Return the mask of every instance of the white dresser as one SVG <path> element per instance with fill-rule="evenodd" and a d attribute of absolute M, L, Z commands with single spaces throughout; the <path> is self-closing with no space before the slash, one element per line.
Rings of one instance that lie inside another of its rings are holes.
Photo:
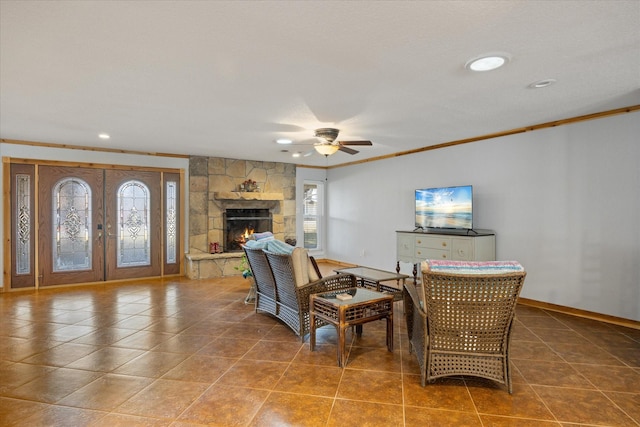
<path fill-rule="evenodd" d="M 477 230 L 462 234 L 457 232 L 445 233 L 413 231 L 397 231 L 397 265 L 396 270 L 400 271 L 399 262 L 413 263 L 414 280 L 417 276 L 418 264 L 427 259 L 440 259 L 470 261 L 488 261 L 495 260 L 495 233 L 487 230 Z"/>

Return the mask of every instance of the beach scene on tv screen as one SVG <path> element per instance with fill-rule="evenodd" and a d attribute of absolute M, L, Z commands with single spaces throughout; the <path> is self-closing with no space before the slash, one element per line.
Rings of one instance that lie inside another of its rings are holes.
<path fill-rule="evenodd" d="M 472 229 L 472 186 L 465 186 L 463 187 L 453 187 L 416 190 L 416 226 L 420 226 L 424 228 L 455 228 Z"/>

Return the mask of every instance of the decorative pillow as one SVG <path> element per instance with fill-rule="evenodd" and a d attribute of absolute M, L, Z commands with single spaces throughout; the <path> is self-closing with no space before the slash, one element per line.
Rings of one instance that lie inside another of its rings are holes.
<path fill-rule="evenodd" d="M 309 267 L 310 262 L 308 258 L 308 253 L 307 249 L 297 247 L 293 249 L 291 254 L 293 263 L 294 276 L 296 286 L 300 287 L 305 285 L 309 283 Z"/>
<path fill-rule="evenodd" d="M 525 271 L 523 267 L 518 261 L 462 261 L 440 260 L 426 260 L 422 262 L 422 272 L 430 271 L 460 274 L 502 274 Z"/>
<path fill-rule="evenodd" d="M 286 243 L 279 240 L 270 240 L 266 239 L 266 250 L 273 253 L 284 254 L 288 255 L 293 253 L 294 247 Z"/>
<path fill-rule="evenodd" d="M 246 246 L 253 249 L 266 249 L 268 241 L 265 240 L 261 241 L 251 240 L 249 240 L 245 242 L 245 246 Z"/>
<path fill-rule="evenodd" d="M 268 231 L 266 232 L 258 233 L 254 233 L 250 236 L 254 239 L 257 240 L 270 239 L 274 239 L 273 233 Z"/>

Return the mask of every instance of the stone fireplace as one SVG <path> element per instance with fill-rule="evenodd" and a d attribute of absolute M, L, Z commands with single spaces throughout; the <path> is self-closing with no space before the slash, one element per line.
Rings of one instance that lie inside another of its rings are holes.
<path fill-rule="evenodd" d="M 187 256 L 187 276 L 191 278 L 202 278 L 238 275 L 237 265 L 242 254 L 241 249 L 227 243 L 225 219 L 227 210 L 259 209 L 264 214 L 266 209 L 271 220 L 270 230 L 262 230 L 266 225 L 259 225 L 255 232 L 271 231 L 278 240 L 296 240 L 295 220 L 296 216 L 295 183 L 295 165 L 291 164 L 207 157 L 191 157 L 189 163 L 189 252 Z M 256 182 L 259 190 L 251 192 L 240 191 L 240 185 L 248 179 Z M 217 243 L 225 252 L 217 254 L 209 254 L 210 243 Z"/>

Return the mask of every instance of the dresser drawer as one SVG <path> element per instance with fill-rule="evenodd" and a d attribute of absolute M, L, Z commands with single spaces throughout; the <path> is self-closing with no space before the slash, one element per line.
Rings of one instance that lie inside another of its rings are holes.
<path fill-rule="evenodd" d="M 419 236 L 415 238 L 415 244 L 416 248 L 427 248 L 443 250 L 449 251 L 451 247 L 451 237 L 433 236 Z"/>
<path fill-rule="evenodd" d="M 415 248 L 415 258 L 420 260 L 431 259 L 450 259 L 450 251 L 446 250 L 433 249 L 429 248 Z"/>

